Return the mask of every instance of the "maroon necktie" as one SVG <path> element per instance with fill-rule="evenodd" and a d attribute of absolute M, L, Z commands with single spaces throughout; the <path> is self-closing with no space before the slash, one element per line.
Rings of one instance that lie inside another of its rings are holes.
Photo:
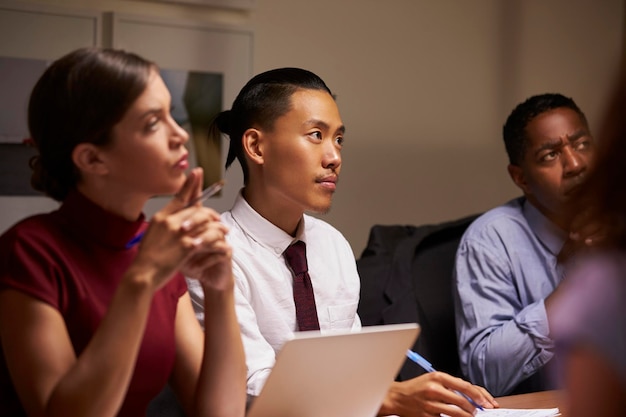
<path fill-rule="evenodd" d="M 293 288 L 293 293 L 295 304 L 298 327 L 299 331 L 312 330 L 320 330 L 317 314 L 312 284 L 308 271 L 306 256 L 306 247 L 304 241 L 297 241 L 285 250 L 284 256 L 294 275 Z"/>

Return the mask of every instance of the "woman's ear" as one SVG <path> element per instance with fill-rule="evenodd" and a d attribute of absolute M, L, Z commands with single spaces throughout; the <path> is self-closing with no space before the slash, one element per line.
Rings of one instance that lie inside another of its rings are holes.
<path fill-rule="evenodd" d="M 91 143 L 81 143 L 76 146 L 72 152 L 72 159 L 77 168 L 83 173 L 87 174 L 102 175 L 108 173 L 108 168 L 105 163 L 100 152 L 100 149 Z"/>
<path fill-rule="evenodd" d="M 260 165 L 264 164 L 263 153 L 263 134 L 259 129 L 250 128 L 245 131 L 243 135 L 242 141 L 244 153 L 251 162 Z"/>

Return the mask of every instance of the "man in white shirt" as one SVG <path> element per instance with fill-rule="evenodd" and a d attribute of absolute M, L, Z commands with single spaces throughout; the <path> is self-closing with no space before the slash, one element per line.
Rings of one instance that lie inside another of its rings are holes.
<path fill-rule="evenodd" d="M 258 395 L 275 361 L 276 354 L 293 332 L 299 330 L 294 299 L 294 278 L 283 252 L 296 241 L 305 242 L 308 267 L 320 329 L 359 329 L 361 325 L 357 312 L 360 285 L 354 255 L 347 241 L 334 227 L 304 212 L 323 213 L 329 210 L 341 169 L 341 153 L 345 129 L 332 94 L 323 81 L 310 71 L 294 68 L 282 68 L 257 75 L 244 86 L 230 110 L 220 113 L 215 122 L 217 129 L 231 138 L 227 167 L 237 158 L 244 172 L 244 185 L 232 209 L 222 215 L 222 220 L 229 228 L 228 241 L 233 247 L 233 260 L 236 283 L 236 306 L 247 359 L 249 396 Z M 444 413 L 453 417 L 470 416 L 475 408 L 454 390 L 463 392 L 485 407 L 497 405 L 485 389 L 443 373 L 435 372 L 407 381 L 393 383 L 380 409 L 380 415 L 413 416 Z M 196 302 L 198 318 L 203 321 L 201 295 L 190 280 L 190 291 Z"/>

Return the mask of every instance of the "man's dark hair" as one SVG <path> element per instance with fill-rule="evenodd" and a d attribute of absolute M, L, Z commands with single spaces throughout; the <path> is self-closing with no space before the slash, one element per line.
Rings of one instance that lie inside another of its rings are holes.
<path fill-rule="evenodd" d="M 242 144 L 242 136 L 247 129 L 255 126 L 269 131 L 273 129 L 275 120 L 288 112 L 291 108 L 291 97 L 293 93 L 300 89 L 318 90 L 325 91 L 332 95 L 331 91 L 320 77 L 310 71 L 298 68 L 279 68 L 260 73 L 251 79 L 241 90 L 233 103 L 231 110 L 222 111 L 216 118 L 211 127 L 209 135 L 213 136 L 217 134 L 216 130 L 226 134 L 230 137 L 230 145 L 226 162 L 227 169 L 236 158 L 240 161 L 244 176 L 244 184 L 247 184 L 248 176 L 248 170 Z"/>

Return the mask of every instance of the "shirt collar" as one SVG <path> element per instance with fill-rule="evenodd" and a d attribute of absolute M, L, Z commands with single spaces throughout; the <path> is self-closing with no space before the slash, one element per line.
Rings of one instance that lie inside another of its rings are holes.
<path fill-rule="evenodd" d="M 273 224 L 262 216 L 252 208 L 242 195 L 242 190 L 240 190 L 237 196 L 231 212 L 234 221 L 240 226 L 244 233 L 260 245 L 269 249 L 278 256 L 282 255 L 285 249 L 298 239 L 306 242 L 304 235 L 305 225 L 305 217 L 304 215 L 298 226 L 295 238 Z"/>
<path fill-rule="evenodd" d="M 555 256 L 560 252 L 567 238 L 566 232 L 564 231 L 542 214 L 532 203 L 525 199 L 522 208 L 523 214 L 532 230 L 545 247 Z"/>

